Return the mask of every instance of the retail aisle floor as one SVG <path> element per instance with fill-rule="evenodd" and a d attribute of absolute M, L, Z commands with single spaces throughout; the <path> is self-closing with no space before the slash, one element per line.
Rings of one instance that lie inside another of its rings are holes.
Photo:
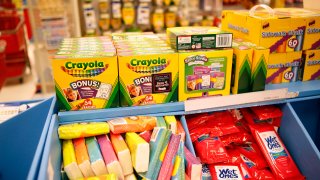
<path fill-rule="evenodd" d="M 0 89 L 0 102 L 17 101 L 27 100 L 34 99 L 40 99 L 47 98 L 53 95 L 54 94 L 35 94 L 36 90 L 37 78 L 38 80 L 37 76 L 34 63 L 35 63 L 34 58 L 34 48 L 33 44 L 29 44 L 28 47 L 29 57 L 31 65 L 32 73 L 29 68 L 27 69 L 24 77 L 23 78 L 23 83 L 19 83 L 19 81 L 17 80 L 11 80 L 6 82 L 4 86 Z"/>

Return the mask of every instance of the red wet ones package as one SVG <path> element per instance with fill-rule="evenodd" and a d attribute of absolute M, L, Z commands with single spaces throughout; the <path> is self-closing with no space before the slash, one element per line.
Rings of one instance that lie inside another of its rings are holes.
<path fill-rule="evenodd" d="M 197 155 L 198 155 L 202 163 L 210 164 L 217 163 L 225 161 L 229 159 L 229 157 L 225 148 L 219 138 L 217 137 L 201 136 L 201 137 L 197 139 L 194 143 L 195 150 Z"/>
<path fill-rule="evenodd" d="M 250 128 L 253 135 L 269 165 L 269 166 L 273 173 L 276 178 L 280 180 L 285 179 L 300 180 L 305 179 L 303 175 L 300 172 L 289 153 L 285 147 L 282 141 L 274 129 L 273 126 L 265 124 L 261 125 L 250 125 Z"/>
<path fill-rule="evenodd" d="M 256 106 L 258 107 L 253 107 L 240 109 L 240 111 L 247 122 L 248 124 L 252 124 L 267 123 L 275 126 L 280 127 L 281 120 L 282 116 L 282 112 L 281 111 L 278 107 L 274 106 Z"/>
<path fill-rule="evenodd" d="M 243 180 L 245 179 L 241 170 L 241 168 L 239 165 L 233 164 L 210 164 L 212 165 L 208 165 L 212 178 L 212 180 Z"/>
<path fill-rule="evenodd" d="M 230 134 L 239 132 L 239 131 L 238 127 L 234 124 L 234 119 L 230 112 L 226 111 L 222 111 L 220 112 L 216 112 L 209 114 L 208 114 L 201 116 L 193 116 L 192 118 L 188 119 L 187 118 L 187 122 L 192 142 L 196 141 L 198 138 L 204 135 L 208 135 L 212 137 L 216 137 Z"/>
<path fill-rule="evenodd" d="M 253 143 L 252 144 L 248 144 L 240 146 L 237 146 L 237 150 L 244 156 L 250 159 L 254 162 L 256 168 L 259 169 L 263 169 L 267 167 L 267 163 L 264 157 L 257 144 Z"/>

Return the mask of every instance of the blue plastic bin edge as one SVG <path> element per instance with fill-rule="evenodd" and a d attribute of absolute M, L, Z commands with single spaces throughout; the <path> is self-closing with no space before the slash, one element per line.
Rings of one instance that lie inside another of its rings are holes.
<path fill-rule="evenodd" d="M 54 96 L 46 100 L 48 101 L 52 100 L 48 114 L 47 118 L 46 119 L 45 125 L 42 132 L 41 137 L 39 140 L 39 144 L 38 144 L 36 152 L 31 166 L 30 169 L 27 179 L 31 179 L 30 180 L 35 178 L 37 174 L 37 170 L 39 169 L 40 162 L 42 157 L 43 149 L 45 144 L 49 126 L 52 114 L 56 112 L 58 108 L 57 109 L 56 97 Z"/>

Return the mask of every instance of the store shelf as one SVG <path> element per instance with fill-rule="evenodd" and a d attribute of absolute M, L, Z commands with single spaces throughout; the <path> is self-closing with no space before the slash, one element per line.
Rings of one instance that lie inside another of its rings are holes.
<path fill-rule="evenodd" d="M 62 124 L 86 121 L 86 122 L 99 121 L 104 121 L 119 117 L 143 115 L 155 115 L 153 114 L 162 115 L 164 114 L 169 115 L 175 115 L 190 114 L 215 111 L 238 108 L 274 104 L 279 104 L 288 102 L 288 99 L 297 97 L 298 98 L 320 95 L 320 81 L 310 81 L 306 82 L 301 82 L 267 85 L 267 86 L 265 91 L 255 92 L 225 96 L 221 96 L 211 97 L 172 103 L 145 106 L 112 108 L 108 109 L 66 112 L 59 112 L 59 123 Z"/>
<path fill-rule="evenodd" d="M 271 90 L 284 88 L 288 88 L 288 91 L 291 92 L 295 92 L 299 93 L 299 96 L 297 97 L 305 97 L 309 96 L 320 95 L 320 81 L 318 80 L 313 80 L 315 81 L 297 82 L 290 83 L 274 84 L 270 84 L 266 85 L 266 90 Z"/>
<path fill-rule="evenodd" d="M 60 112 L 58 113 L 60 124 L 70 123 L 77 122 L 88 121 L 86 122 L 93 121 L 104 121 L 117 117 L 133 116 L 142 115 L 150 115 L 157 114 L 157 116 L 164 114 L 167 115 L 179 115 L 184 114 L 184 102 L 177 102 L 173 103 L 161 104 L 145 106 L 129 107 L 114 108 L 97 110 L 75 111 L 64 112 Z"/>

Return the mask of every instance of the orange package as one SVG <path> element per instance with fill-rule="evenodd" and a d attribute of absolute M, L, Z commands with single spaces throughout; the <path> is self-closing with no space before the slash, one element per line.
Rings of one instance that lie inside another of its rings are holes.
<path fill-rule="evenodd" d="M 129 116 L 131 117 L 119 118 L 115 119 L 108 121 L 108 122 L 111 132 L 115 134 L 119 134 L 129 132 L 141 132 L 146 131 L 153 130 L 156 125 L 157 119 L 156 117 L 148 116 Z"/>

